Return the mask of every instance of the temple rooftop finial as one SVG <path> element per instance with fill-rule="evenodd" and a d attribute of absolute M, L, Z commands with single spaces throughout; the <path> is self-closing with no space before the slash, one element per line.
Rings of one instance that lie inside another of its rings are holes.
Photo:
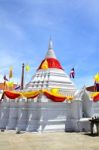
<path fill-rule="evenodd" d="M 48 49 L 53 49 L 53 43 L 51 37 L 50 37 Z"/>
<path fill-rule="evenodd" d="M 55 58 L 56 60 L 56 58 L 53 48 L 53 43 L 51 38 L 50 37 L 48 48 L 48 50 L 45 58 Z"/>

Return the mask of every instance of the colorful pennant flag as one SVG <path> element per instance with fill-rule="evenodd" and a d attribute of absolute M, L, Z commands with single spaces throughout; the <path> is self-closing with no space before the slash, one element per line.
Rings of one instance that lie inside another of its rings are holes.
<path fill-rule="evenodd" d="M 15 87 L 15 91 L 16 90 L 20 89 L 20 85 L 19 85 Z"/>
<path fill-rule="evenodd" d="M 9 78 L 12 78 L 13 74 L 12 71 L 12 67 L 10 67 L 9 76 Z"/>
<path fill-rule="evenodd" d="M 8 87 L 13 87 L 14 83 L 12 82 L 8 82 L 6 83 Z"/>
<path fill-rule="evenodd" d="M 5 74 L 3 78 L 5 80 L 3 81 L 8 81 L 7 77 L 6 76 Z"/>
<path fill-rule="evenodd" d="M 73 67 L 70 72 L 70 78 L 74 78 L 75 76 L 75 71 Z"/>
<path fill-rule="evenodd" d="M 99 73 L 97 73 L 94 77 L 95 82 L 97 83 L 98 82 L 99 84 Z"/>
<path fill-rule="evenodd" d="M 28 73 L 30 70 L 30 66 L 28 64 L 25 66 L 25 69 Z"/>

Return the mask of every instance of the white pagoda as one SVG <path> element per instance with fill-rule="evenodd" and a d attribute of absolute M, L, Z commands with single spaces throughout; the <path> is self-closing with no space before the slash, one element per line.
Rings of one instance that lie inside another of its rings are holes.
<path fill-rule="evenodd" d="M 56 57 L 55 53 L 54 53 L 52 40 L 50 40 L 49 43 L 48 50 L 46 55 L 44 59 L 41 63 L 34 76 L 33 76 L 31 81 L 26 85 L 26 89 L 29 90 L 34 90 L 47 89 L 49 90 L 53 88 L 59 88 L 60 90 L 59 89 L 60 94 L 69 95 L 73 96 L 76 90 L 76 88 L 74 84 L 70 79 L 69 77 L 65 72 L 60 63 Z"/>

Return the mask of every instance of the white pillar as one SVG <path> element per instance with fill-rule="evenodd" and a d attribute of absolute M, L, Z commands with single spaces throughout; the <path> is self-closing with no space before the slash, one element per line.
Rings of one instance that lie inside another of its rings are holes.
<path fill-rule="evenodd" d="M 37 132 L 40 125 L 40 123 L 41 111 L 40 104 L 41 103 L 32 101 L 28 103 L 28 110 L 29 108 L 28 116 L 28 120 L 27 131 L 32 132 L 32 131 Z"/>
<path fill-rule="evenodd" d="M 70 112 L 70 114 L 66 121 L 66 131 L 80 131 L 80 126 L 79 121 L 81 117 L 82 119 L 82 101 L 78 100 L 73 100 L 70 104 L 69 108 Z"/>
<path fill-rule="evenodd" d="M 6 129 L 10 130 L 11 129 L 16 129 L 17 122 L 18 116 L 18 104 L 17 100 L 13 99 L 15 100 L 10 100 L 9 112 L 9 116 L 8 123 Z"/>
<path fill-rule="evenodd" d="M 16 130 L 19 131 L 23 131 L 21 130 L 25 131 L 26 129 L 28 118 L 28 103 L 26 99 L 20 99 L 18 105 L 19 103 L 18 110 L 18 118 Z"/>
<path fill-rule="evenodd" d="M 0 101 L 0 129 L 6 129 L 6 126 L 8 122 L 9 114 L 9 100 L 3 99 L 1 103 Z"/>

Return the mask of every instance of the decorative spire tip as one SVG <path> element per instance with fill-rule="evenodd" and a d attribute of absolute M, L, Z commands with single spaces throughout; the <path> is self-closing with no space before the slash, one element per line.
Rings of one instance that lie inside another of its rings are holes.
<path fill-rule="evenodd" d="M 50 37 L 48 49 L 53 49 L 53 43 L 51 38 Z"/>

